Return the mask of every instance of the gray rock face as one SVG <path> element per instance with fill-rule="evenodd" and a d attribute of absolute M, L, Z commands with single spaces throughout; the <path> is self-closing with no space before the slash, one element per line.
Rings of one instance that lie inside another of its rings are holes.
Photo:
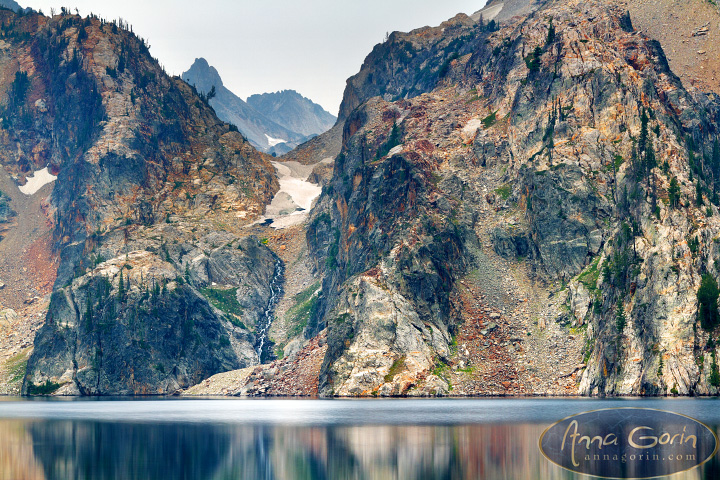
<path fill-rule="evenodd" d="M 3 18 L 24 34 L 5 39 L 11 44 L 0 57 L 2 91 L 12 92 L 3 118 L 2 167 L 17 179 L 46 166 L 57 177 L 46 212 L 52 224 L 52 246 L 60 260 L 46 324 L 38 334 L 23 392 L 69 394 L 170 393 L 219 372 L 258 363 L 256 334 L 270 313 L 278 260 L 259 240 L 246 238 L 242 227 L 256 220 L 279 186 L 268 156 L 258 152 L 234 129 L 221 121 L 186 82 L 169 77 L 150 55 L 146 44 L 124 27 L 73 15 L 56 15 L 52 18 L 2 11 Z M 79 53 L 69 58 L 61 54 L 64 47 Z M 45 279 L 53 272 L 40 272 Z"/>
<path fill-rule="evenodd" d="M 408 34 L 394 34 L 368 56 L 360 72 L 349 80 L 339 118 L 344 121 L 343 147 L 308 228 L 308 242 L 318 270 L 324 273 L 322 308 L 306 327 L 308 337 L 327 326 L 328 347 L 320 383 L 323 394 L 395 394 L 419 378 L 425 364 L 437 365 L 461 318 L 469 321 L 474 312 L 460 312 L 458 279 L 473 266 L 475 234 L 513 265 L 528 262 L 523 283 L 545 283 L 554 304 L 530 327 L 541 330 L 553 327 L 564 340 L 570 327 L 579 329 L 583 346 L 570 353 L 583 363 L 566 388 L 585 394 L 713 393 L 718 389 L 708 383 L 716 348 L 697 321 L 697 291 L 702 273 L 720 274 L 717 241 L 720 230 L 716 206 L 707 208 L 715 179 L 708 176 L 720 119 L 717 99 L 684 86 L 670 69 L 660 44 L 630 30 L 625 10 L 599 2 L 572 1 L 543 4 L 543 14 L 508 20 L 498 32 L 485 30 L 462 15 L 436 29 L 425 28 Z M 531 312 L 523 306 L 495 321 L 501 333 L 511 315 L 531 323 Z M 655 155 L 637 154 L 644 111 L 650 120 L 643 135 Z M 499 294 L 513 296 L 515 287 L 505 271 L 498 269 L 509 285 Z M 507 5 L 522 10 L 538 6 L 521 0 Z M 670 184 L 678 186 L 680 200 L 673 203 Z M 703 206 L 696 208 L 697 182 L 700 186 Z M 549 18 L 553 19 L 554 36 L 549 35 Z"/>
<path fill-rule="evenodd" d="M 337 117 L 324 110 L 321 106 L 304 97 L 292 89 L 279 92 L 248 96 L 247 102 L 250 106 L 278 124 L 292 131 L 305 136 L 318 135 L 328 130 L 335 124 Z"/>
<path fill-rule="evenodd" d="M 104 263 L 53 294 L 46 323 L 36 337 L 34 353 L 29 362 L 23 392 L 27 394 L 71 394 L 94 395 L 130 394 L 168 394 L 193 385 L 214 374 L 258 364 L 256 327 L 262 323 L 272 296 L 271 286 L 278 260 L 268 249 L 252 238 L 243 238 L 238 242 L 216 248 L 206 256 L 181 245 L 167 253 L 167 262 L 146 251 L 136 251 Z M 187 267 L 184 273 L 175 267 L 173 258 Z"/>
<path fill-rule="evenodd" d="M 460 14 L 436 28 L 425 27 L 408 33 L 393 32 L 386 42 L 377 45 L 366 58 L 359 73 L 348 79 L 338 116 L 340 121 L 345 121 L 354 109 L 373 97 L 379 96 L 386 100 L 391 101 L 417 96 L 430 91 L 449 74 L 449 51 L 456 58 L 471 52 L 475 46 L 467 40 L 477 33 L 477 23 L 465 14 Z"/>
<path fill-rule="evenodd" d="M 308 337 L 328 327 L 328 347 L 320 378 L 320 391 L 326 395 L 366 395 L 373 390 L 382 395 L 402 395 L 417 382 L 419 374 L 431 368 L 436 358 L 448 358 L 452 333 L 456 327 L 449 295 L 456 279 L 472 259 L 466 252 L 466 244 L 476 242 L 470 230 L 474 217 L 467 217 L 468 224 L 453 221 L 447 215 L 457 207 L 458 200 L 445 195 L 422 171 L 420 157 L 411 149 L 386 155 L 378 161 L 371 161 L 376 151 L 381 151 L 391 135 L 392 123 L 386 121 L 388 104 L 379 100 L 366 103 L 352 114 L 345 126 L 347 140 L 343 152 L 336 161 L 334 175 L 314 211 L 308 229 L 307 240 L 318 269 L 325 272 L 321 307 L 305 329 Z M 378 133 L 377 137 L 350 134 L 356 127 L 364 132 L 371 131 Z M 445 182 L 457 188 L 462 192 L 462 182 L 457 179 Z"/>
<path fill-rule="evenodd" d="M 537 259 L 541 262 L 546 273 L 552 278 L 569 278 L 577 274 L 588 264 L 590 259 L 598 254 L 603 244 L 603 222 L 611 216 L 612 208 L 608 201 L 593 190 L 580 168 L 562 163 L 556 168 L 534 172 L 526 171 L 522 177 L 521 190 L 530 192 L 527 198 L 527 216 L 530 226 L 531 248 L 520 241 L 519 255 L 525 256 L 532 251 L 538 253 Z"/>

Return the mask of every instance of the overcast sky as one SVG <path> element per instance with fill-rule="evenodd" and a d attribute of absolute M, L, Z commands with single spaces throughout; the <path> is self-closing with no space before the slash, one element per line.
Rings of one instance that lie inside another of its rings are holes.
<path fill-rule="evenodd" d="M 366 55 L 384 39 L 386 32 L 407 31 L 427 25 L 435 26 L 461 12 L 470 14 L 482 8 L 486 0 L 254 0 L 56 0 L 17 0 L 21 5 L 41 10 L 48 16 L 52 7 L 59 11 L 60 7 L 78 8 L 82 16 L 92 12 L 108 19 L 121 17 L 133 25 L 134 32 L 150 41 L 152 55 L 157 58 L 170 74 L 179 75 L 190 67 L 195 58 L 204 57 L 218 70 L 226 86 L 243 99 L 252 94 L 293 89 L 310 98 L 332 113 L 337 114 L 346 79 L 358 71 Z"/>

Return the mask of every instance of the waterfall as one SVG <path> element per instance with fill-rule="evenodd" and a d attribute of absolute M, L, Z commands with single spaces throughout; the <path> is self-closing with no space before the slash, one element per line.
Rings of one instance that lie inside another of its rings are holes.
<path fill-rule="evenodd" d="M 274 310 L 276 305 L 280 299 L 283 291 L 282 287 L 284 278 L 284 263 L 278 258 L 275 264 L 274 274 L 270 286 L 270 296 L 266 307 L 262 316 L 258 322 L 256 332 L 257 332 L 256 349 L 260 363 L 263 363 L 263 350 L 266 346 L 270 328 L 274 319 Z M 267 358 L 272 352 L 268 352 L 264 355 Z"/>

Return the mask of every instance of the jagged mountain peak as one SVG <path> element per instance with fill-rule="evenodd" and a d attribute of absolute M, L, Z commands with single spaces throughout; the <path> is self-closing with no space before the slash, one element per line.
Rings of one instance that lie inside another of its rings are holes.
<path fill-rule="evenodd" d="M 17 11 L 23 8 L 18 3 L 13 0 L 0 0 L 0 7 L 2 7 L 15 11 Z"/>
<path fill-rule="evenodd" d="M 202 93 L 207 93 L 213 86 L 217 89 L 224 86 L 221 76 L 215 68 L 209 64 L 205 58 L 199 57 L 201 58 L 196 58 L 189 70 L 182 74 L 182 79 L 194 86 Z"/>
<path fill-rule="evenodd" d="M 247 99 L 247 103 L 258 111 L 282 126 L 306 136 L 317 135 L 329 130 L 335 123 L 337 118 L 312 101 L 294 90 L 283 90 L 278 92 L 252 95 Z"/>
<path fill-rule="evenodd" d="M 220 118 L 237 126 L 253 145 L 260 150 L 277 155 L 287 153 L 309 137 L 327 131 L 335 122 L 335 117 L 325 111 L 321 107 L 293 90 L 284 90 L 269 94 L 252 95 L 246 102 L 224 86 L 217 70 L 202 58 L 197 58 L 189 70 L 182 74 L 183 81 L 195 86 L 201 93 L 207 93 L 214 85 L 217 94 L 209 101 Z"/>

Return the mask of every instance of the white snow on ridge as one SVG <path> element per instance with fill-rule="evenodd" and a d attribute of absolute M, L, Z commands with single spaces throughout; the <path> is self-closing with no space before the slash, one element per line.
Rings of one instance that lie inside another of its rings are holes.
<path fill-rule="evenodd" d="M 266 137 L 268 141 L 269 146 L 272 147 L 282 143 L 287 143 L 287 141 L 286 140 L 270 137 L 269 135 L 265 134 Z"/>
<path fill-rule="evenodd" d="M 29 196 L 34 194 L 44 186 L 56 180 L 58 178 L 50 174 L 48 168 L 46 167 L 35 172 L 32 176 L 28 177 L 25 185 L 17 187 L 22 193 Z"/>

